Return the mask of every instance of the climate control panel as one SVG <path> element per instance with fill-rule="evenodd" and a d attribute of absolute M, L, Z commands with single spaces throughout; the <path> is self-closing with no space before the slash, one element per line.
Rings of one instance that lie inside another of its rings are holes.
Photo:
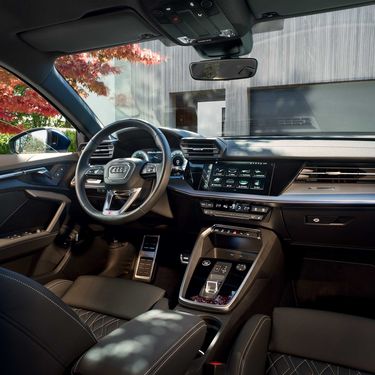
<path fill-rule="evenodd" d="M 248 202 L 241 201 L 223 200 L 201 200 L 200 204 L 203 214 L 208 216 L 217 217 L 237 219 L 255 221 L 260 221 L 264 220 L 266 216 L 270 213 L 271 208 L 264 205 L 252 204 Z"/>

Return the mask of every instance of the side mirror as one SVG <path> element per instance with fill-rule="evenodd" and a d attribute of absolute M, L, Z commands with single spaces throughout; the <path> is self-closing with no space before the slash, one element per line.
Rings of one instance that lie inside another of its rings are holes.
<path fill-rule="evenodd" d="M 257 70 L 258 63 L 256 59 L 252 58 L 232 58 L 234 59 L 211 60 L 190 63 L 190 73 L 192 78 L 196 80 L 204 80 L 211 81 L 244 79 L 253 77 Z"/>
<path fill-rule="evenodd" d="M 61 152 L 66 152 L 68 149 L 71 142 L 68 137 L 57 129 L 49 128 L 34 128 L 36 129 L 31 129 L 16 135 L 9 140 L 9 146 L 11 153 L 22 154 Z"/>

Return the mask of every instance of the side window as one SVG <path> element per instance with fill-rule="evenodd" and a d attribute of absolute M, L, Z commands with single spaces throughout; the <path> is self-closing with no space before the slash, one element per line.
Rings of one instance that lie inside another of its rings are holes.
<path fill-rule="evenodd" d="M 0 67 L 0 154 L 18 153 L 39 153 L 62 152 L 76 152 L 77 146 L 76 131 L 68 121 L 50 104 L 40 95 L 18 78 L 6 70 Z"/>

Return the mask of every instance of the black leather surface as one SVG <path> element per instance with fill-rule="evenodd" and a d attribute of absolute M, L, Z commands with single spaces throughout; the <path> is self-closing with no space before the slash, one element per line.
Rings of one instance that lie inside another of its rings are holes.
<path fill-rule="evenodd" d="M 95 344 L 96 340 L 92 333 L 81 321 L 75 313 L 50 291 L 30 279 L 16 273 L 0 268 L 0 374 L 52 374 L 56 375 L 65 373 L 83 352 Z"/>
<path fill-rule="evenodd" d="M 369 319 L 341 314 L 319 311 L 289 308 L 279 308 L 274 310 L 272 330 L 272 337 L 269 348 L 271 352 L 283 353 L 302 358 L 313 359 L 346 367 L 360 370 L 375 373 L 375 357 L 374 353 L 375 341 L 375 321 Z"/>
<path fill-rule="evenodd" d="M 121 319 L 106 315 L 91 311 L 77 308 L 73 308 L 73 309 L 79 317 L 83 323 L 87 325 L 91 330 L 96 338 L 98 340 L 104 337 L 113 331 L 118 328 L 127 321 Z"/>
<path fill-rule="evenodd" d="M 125 320 L 129 320 L 151 309 L 164 295 L 165 291 L 155 286 L 130 280 L 95 276 L 81 276 L 75 281 L 63 296 L 62 300 L 70 306 L 96 312 L 101 314 L 108 315 Z"/>
<path fill-rule="evenodd" d="M 264 375 L 266 366 L 266 359 L 271 329 L 271 318 L 263 315 L 255 315 L 246 323 L 237 339 L 234 347 L 231 353 L 228 369 L 228 374 L 248 374 L 251 368 L 251 375 Z"/>
<path fill-rule="evenodd" d="M 100 341 L 86 353 L 82 357 L 74 368 L 73 373 L 80 374 L 100 375 L 105 374 L 148 375 L 154 374 L 177 375 L 184 374 L 203 343 L 206 331 L 206 325 L 202 319 L 196 316 L 178 313 L 171 311 L 153 310 L 139 316 L 111 333 Z"/>
<path fill-rule="evenodd" d="M 266 316 L 257 315 L 251 318 L 244 326 L 235 344 L 227 365 L 227 373 L 231 375 L 244 375 L 250 373 L 254 375 L 324 375 L 357 375 L 371 373 L 375 373 L 375 358 L 374 354 L 375 340 L 375 321 L 359 317 L 321 311 L 292 308 L 278 308 L 274 310 L 271 330 L 271 319 Z"/>
<path fill-rule="evenodd" d="M 308 359 L 301 358 L 284 354 L 276 353 L 268 353 L 267 358 L 268 358 L 266 375 L 271 375 L 369 375 L 369 373 L 344 367 L 335 365 L 329 363 Z"/>
<path fill-rule="evenodd" d="M 56 279 L 52 281 L 44 285 L 44 286 L 60 298 L 64 297 L 63 296 L 72 285 L 74 281 L 62 279 Z"/>

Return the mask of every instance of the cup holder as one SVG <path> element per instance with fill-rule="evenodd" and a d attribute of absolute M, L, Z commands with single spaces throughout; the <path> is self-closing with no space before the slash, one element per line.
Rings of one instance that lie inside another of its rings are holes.
<path fill-rule="evenodd" d="M 207 327 L 207 331 L 205 339 L 201 349 L 201 354 L 205 354 L 210 346 L 212 344 L 216 337 L 221 327 L 221 323 L 219 320 L 212 317 L 203 317 L 203 319 L 206 323 Z"/>

